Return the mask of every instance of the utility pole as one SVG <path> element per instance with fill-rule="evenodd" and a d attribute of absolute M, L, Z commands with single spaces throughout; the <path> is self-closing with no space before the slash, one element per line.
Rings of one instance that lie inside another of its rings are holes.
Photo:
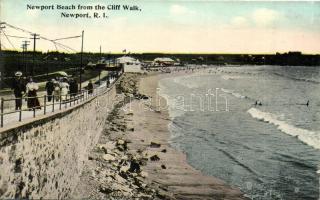
<path fill-rule="evenodd" d="M 2 88 L 3 79 L 4 67 L 2 61 L 2 48 L 1 37 L 2 29 L 6 28 L 5 27 L 4 24 L 5 24 L 4 22 L 0 22 L 0 88 Z"/>
<path fill-rule="evenodd" d="M 23 56 L 24 70 L 24 75 L 26 78 L 27 73 L 26 75 L 27 71 L 26 56 L 27 49 L 30 42 L 31 41 L 23 41 L 22 47 L 23 51 Z"/>
<path fill-rule="evenodd" d="M 34 76 L 35 62 L 35 58 L 36 44 L 36 40 L 41 38 L 37 37 L 40 35 L 35 33 L 34 34 L 30 34 L 34 37 L 29 39 L 33 39 L 33 64 L 31 72 L 31 75 Z"/>
<path fill-rule="evenodd" d="M 82 75 L 83 61 L 83 45 L 84 35 L 84 31 L 82 31 L 82 36 L 81 34 L 82 39 L 81 48 L 81 58 L 80 58 L 81 60 L 80 67 L 79 77 L 80 81 L 79 79 L 80 83 L 80 92 L 82 88 Z"/>
<path fill-rule="evenodd" d="M 109 66 L 107 67 L 110 67 L 111 63 L 111 52 L 109 52 L 108 55 L 108 62 Z"/>
<path fill-rule="evenodd" d="M 4 22 L 0 22 L 0 53 L 2 51 L 2 47 L 1 38 L 2 29 L 7 28 L 3 25 L 6 24 Z"/>
<path fill-rule="evenodd" d="M 101 70 L 99 67 L 98 71 L 99 69 L 99 87 L 101 84 Z M 102 49 L 100 44 L 100 61 L 102 58 Z"/>
<path fill-rule="evenodd" d="M 22 51 L 22 64 L 20 65 L 24 65 L 25 61 L 25 55 L 24 57 L 25 51 L 25 45 L 23 44 L 21 45 Z M 19 71 L 22 71 L 22 66 L 19 65 Z M 26 71 L 24 71 L 23 76 L 25 72 Z"/>
<path fill-rule="evenodd" d="M 49 50 L 47 51 L 46 62 L 46 72 L 47 80 L 50 80 L 48 79 L 49 73 L 49 66 L 48 62 L 49 54 Z"/>

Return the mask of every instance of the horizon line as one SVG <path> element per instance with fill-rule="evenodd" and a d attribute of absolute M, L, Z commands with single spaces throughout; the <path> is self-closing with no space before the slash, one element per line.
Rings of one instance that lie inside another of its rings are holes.
<path fill-rule="evenodd" d="M 187 54 L 194 55 L 198 55 L 196 54 L 203 55 L 223 55 L 221 54 L 228 55 L 275 55 L 278 53 L 282 54 L 292 52 L 299 52 L 303 55 L 320 55 L 320 52 L 314 53 L 316 52 L 304 52 L 296 50 L 292 50 L 294 51 L 287 51 L 267 52 L 218 52 L 180 52 L 152 51 L 138 51 L 126 53 L 124 53 L 120 51 L 116 51 L 112 52 L 112 51 L 101 52 L 102 55 L 103 54 L 121 54 L 125 55 L 136 54 L 180 54 L 189 55 Z M 57 51 L 54 50 L 50 51 L 37 51 L 36 49 L 36 52 L 46 53 L 55 52 L 69 54 L 78 54 L 82 52 L 78 52 Z M 15 51 L 21 53 L 24 51 L 18 50 L 7 49 L 3 50 L 2 48 L 2 51 Z M 101 54 L 98 51 L 94 52 L 89 51 L 85 51 L 82 53 L 88 53 Z M 31 51 L 27 51 L 28 53 L 33 52 L 33 50 L 29 50 Z"/>

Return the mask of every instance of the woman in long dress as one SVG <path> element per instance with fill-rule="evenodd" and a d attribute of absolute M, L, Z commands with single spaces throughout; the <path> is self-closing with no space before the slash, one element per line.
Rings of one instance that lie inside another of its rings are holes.
<path fill-rule="evenodd" d="M 40 103 L 37 97 L 37 92 L 39 88 L 37 83 L 34 82 L 32 78 L 30 78 L 29 81 L 26 86 L 26 92 L 28 97 L 27 102 L 27 107 L 30 109 L 41 109 Z"/>
<path fill-rule="evenodd" d="M 58 101 L 60 100 L 60 84 L 56 79 L 54 82 L 54 94 L 53 92 L 55 100 Z"/>
<path fill-rule="evenodd" d="M 63 101 L 67 100 L 67 95 L 69 91 L 69 84 L 67 83 L 67 79 L 64 78 L 61 82 L 60 84 L 61 92 L 61 100 Z"/>

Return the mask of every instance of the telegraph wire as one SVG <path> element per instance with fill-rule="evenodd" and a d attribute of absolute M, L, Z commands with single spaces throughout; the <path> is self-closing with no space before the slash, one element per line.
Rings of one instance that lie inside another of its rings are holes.
<path fill-rule="evenodd" d="M 53 39 L 53 40 L 43 36 L 39 36 L 39 38 L 47 41 L 53 42 L 56 48 L 57 51 L 57 46 L 55 45 L 59 45 L 62 48 L 66 50 L 69 49 L 68 52 L 70 52 L 70 50 L 75 52 L 79 52 L 78 51 L 68 46 L 58 42 L 56 41 L 60 40 L 69 39 L 78 38 L 82 36 L 74 36 L 63 38 Z M 7 23 L 5 23 L 7 26 L 13 29 L 21 31 L 25 33 L 32 34 L 33 34 L 35 33 L 28 30 L 12 25 Z"/>
<path fill-rule="evenodd" d="M 6 46 L 3 44 L 1 44 L 1 48 L 2 47 L 6 50 L 7 50 Z"/>
<path fill-rule="evenodd" d="M 65 50 L 69 53 L 73 51 L 71 51 L 69 49 L 58 43 L 54 43 L 57 45 L 61 48 Z"/>
<path fill-rule="evenodd" d="M 29 39 L 26 37 L 18 36 L 8 35 L 6 36 L 14 38 Z"/>
<path fill-rule="evenodd" d="M 78 51 L 66 45 L 56 42 L 55 43 L 59 45 L 60 45 L 60 46 L 68 49 L 75 52 L 79 52 Z"/>
<path fill-rule="evenodd" d="M 70 39 L 77 38 L 81 37 L 82 36 L 72 36 L 70 37 L 60 38 L 52 40 L 51 39 L 52 42 L 60 40 Z"/>
<path fill-rule="evenodd" d="M 53 43 L 55 47 L 56 51 L 58 51 L 58 49 L 56 43 Z"/>
<path fill-rule="evenodd" d="M 9 43 L 13 48 L 13 49 L 17 50 L 16 49 L 14 46 L 5 32 L 5 31 L 2 30 L 2 32 L 5 36 L 7 40 Z"/>

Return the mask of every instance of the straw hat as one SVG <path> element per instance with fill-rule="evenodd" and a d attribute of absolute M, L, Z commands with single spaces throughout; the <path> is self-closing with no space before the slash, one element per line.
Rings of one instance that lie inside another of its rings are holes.
<path fill-rule="evenodd" d="M 18 71 L 15 73 L 15 76 L 19 77 L 22 76 L 22 72 Z"/>

